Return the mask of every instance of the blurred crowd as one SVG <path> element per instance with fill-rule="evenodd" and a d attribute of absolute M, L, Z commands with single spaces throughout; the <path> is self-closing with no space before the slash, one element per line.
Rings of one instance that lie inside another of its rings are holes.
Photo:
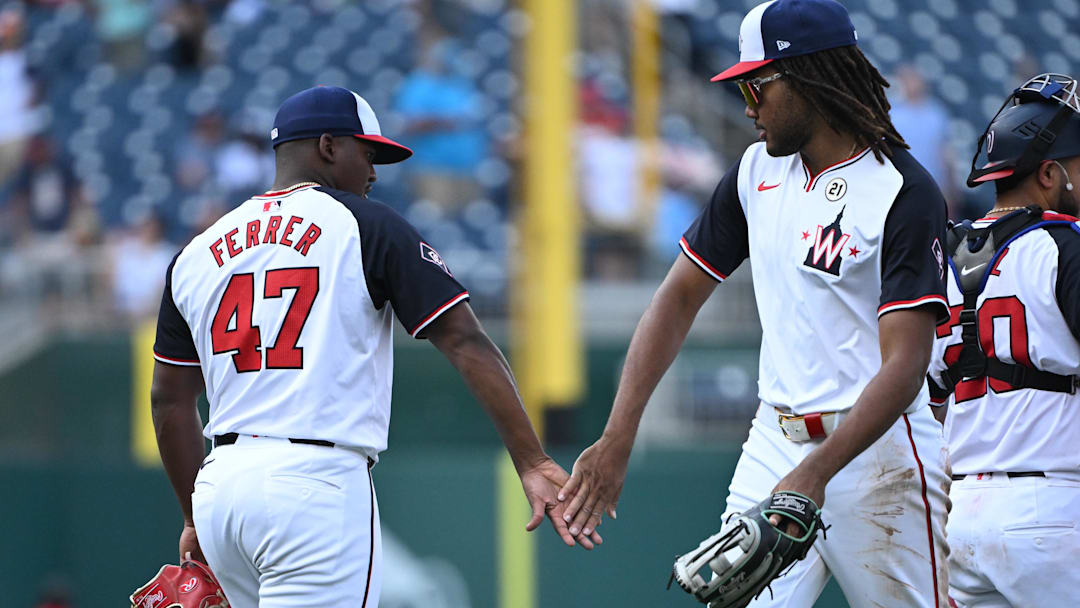
<path fill-rule="evenodd" d="M 528 22 L 510 0 L 373 0 L 359 4 L 343 0 L 38 0 L 5 4 L 0 11 L 0 209 L 0 301 L 64 302 L 100 308 L 121 322 L 154 316 L 167 262 L 185 241 L 237 203 L 266 189 L 273 177 L 273 154 L 266 137 L 277 104 L 305 82 L 348 86 L 366 94 L 383 118 L 383 128 L 417 152 L 409 162 L 382 172 L 375 193 L 428 234 L 470 285 L 485 313 L 504 313 L 514 229 L 520 126 L 519 42 Z M 754 135 L 735 88 L 710 84 L 707 77 L 734 52 L 723 3 L 693 0 L 654 0 L 660 39 L 662 101 L 656 134 L 645 141 L 634 128 L 633 38 L 629 3 L 612 0 L 581 0 L 576 64 L 579 116 L 575 135 L 578 197 L 584 222 L 584 276 L 593 281 L 633 281 L 660 277 L 677 254 L 677 240 L 708 198 L 718 179 Z M 961 168 L 977 133 L 958 138 L 954 119 L 924 65 L 893 63 L 890 77 L 894 124 L 945 191 L 953 218 L 976 217 L 989 203 L 988 194 L 965 189 Z M 132 130 L 98 93 L 110 83 L 130 83 L 127 103 L 143 123 Z M 317 34 L 307 47 L 289 41 L 287 23 Z M 167 100 L 172 82 L 191 82 L 187 100 Z M 1011 70 L 1026 77 L 1040 69 L 1034 59 L 1024 56 Z M 58 97 L 86 115 L 72 134 L 68 106 L 57 107 Z M 242 76 L 251 86 L 245 97 L 234 94 Z M 657 175 L 656 188 L 643 187 L 645 175 Z M 167 113 L 171 103 L 183 108 L 182 116 Z M 123 191 L 118 181 L 131 181 L 135 190 Z M 356 50 L 346 35 L 364 38 Z M 122 140 L 122 146 L 103 147 L 107 139 Z M 280 65 L 271 57 L 291 58 L 291 65 Z M 58 57 L 53 48 L 75 49 Z"/>

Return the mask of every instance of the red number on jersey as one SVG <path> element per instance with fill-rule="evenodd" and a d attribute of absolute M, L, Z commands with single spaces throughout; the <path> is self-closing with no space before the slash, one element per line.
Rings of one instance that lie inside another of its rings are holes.
<path fill-rule="evenodd" d="M 274 346 L 266 350 L 266 368 L 285 369 L 301 369 L 303 365 L 303 349 L 296 346 L 319 289 L 319 273 L 316 267 L 275 269 L 267 272 L 263 297 L 270 298 L 282 297 L 283 289 L 296 289 Z"/>
<path fill-rule="evenodd" d="M 261 370 L 260 335 L 258 326 L 253 325 L 254 274 L 234 274 L 224 292 L 211 328 L 211 335 L 214 354 L 232 353 L 234 365 L 238 373 L 257 371 Z M 281 298 L 285 289 L 296 289 L 273 347 L 267 349 L 267 368 L 280 369 L 299 369 L 303 367 L 303 350 L 297 344 L 319 289 L 318 267 L 267 270 L 263 298 Z"/>
<path fill-rule="evenodd" d="M 260 339 L 259 328 L 253 325 L 252 318 L 254 286 L 254 274 L 233 274 L 226 288 L 211 327 L 211 335 L 214 354 L 222 354 L 231 352 L 235 368 L 238 373 L 257 371 L 261 368 Z"/>
<path fill-rule="evenodd" d="M 1008 318 L 1010 355 L 1015 364 L 1032 367 L 1028 350 L 1028 333 L 1026 323 L 1025 308 L 1022 302 L 1014 296 L 987 299 L 978 310 L 978 329 L 980 345 L 984 353 L 989 357 L 997 357 L 994 337 L 996 318 Z M 996 394 L 1018 389 L 1009 383 L 998 379 L 983 376 L 959 382 L 955 389 L 955 399 L 957 403 L 984 396 L 987 392 L 987 382 Z M 950 309 L 953 314 L 950 321 L 938 326 L 938 337 L 946 337 L 953 327 L 959 324 L 959 311 L 962 306 L 955 306 Z M 947 347 L 944 353 L 944 363 L 949 367 L 958 361 L 963 345 L 955 344 Z"/>

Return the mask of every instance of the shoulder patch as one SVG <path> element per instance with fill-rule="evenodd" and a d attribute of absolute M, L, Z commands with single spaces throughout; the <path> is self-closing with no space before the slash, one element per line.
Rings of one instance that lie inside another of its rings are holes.
<path fill-rule="evenodd" d="M 942 246 L 939 239 L 935 237 L 932 242 L 931 249 L 933 255 L 938 265 L 939 273 L 939 279 L 944 279 L 945 270 L 945 261 Z"/>
<path fill-rule="evenodd" d="M 421 241 L 419 242 L 421 258 L 439 267 L 450 276 L 453 277 L 452 273 L 449 269 L 445 261 L 435 249 L 425 242 Z"/>

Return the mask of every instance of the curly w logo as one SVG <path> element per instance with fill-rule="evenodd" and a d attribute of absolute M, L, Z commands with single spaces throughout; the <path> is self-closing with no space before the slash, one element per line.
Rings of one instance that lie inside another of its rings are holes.
<path fill-rule="evenodd" d="M 844 210 L 843 207 L 834 222 L 825 227 L 817 225 L 814 244 L 809 248 L 804 265 L 826 272 L 838 277 L 841 263 L 840 254 L 844 246 L 850 238 L 850 234 L 843 233 L 840 223 Z"/>

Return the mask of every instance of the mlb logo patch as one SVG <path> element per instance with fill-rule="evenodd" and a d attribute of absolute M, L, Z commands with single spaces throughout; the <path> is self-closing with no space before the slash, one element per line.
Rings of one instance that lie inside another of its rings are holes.
<path fill-rule="evenodd" d="M 281 201 L 277 200 L 273 201 L 268 201 L 264 202 L 262 210 L 263 212 L 267 212 L 273 209 L 278 209 L 281 205 Z"/>
<path fill-rule="evenodd" d="M 419 244 L 422 259 L 438 266 L 447 274 L 452 277 L 453 275 L 449 269 L 445 261 L 435 249 L 426 243 L 421 241 Z"/>

